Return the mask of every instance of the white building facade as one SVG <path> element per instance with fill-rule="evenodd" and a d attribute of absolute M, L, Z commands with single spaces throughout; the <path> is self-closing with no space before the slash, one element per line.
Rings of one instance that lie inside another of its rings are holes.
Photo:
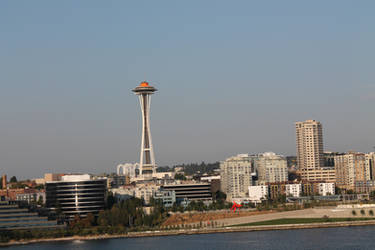
<path fill-rule="evenodd" d="M 135 197 L 144 200 L 146 204 L 149 204 L 151 198 L 154 196 L 155 192 L 159 191 L 160 190 L 160 186 L 152 184 L 148 185 L 127 186 L 119 188 L 112 189 L 109 191 L 112 191 L 115 197 L 119 200 L 128 199 L 126 198 Z"/>
<path fill-rule="evenodd" d="M 258 184 L 263 185 L 267 183 L 280 182 L 284 182 L 288 181 L 288 176 L 287 161 L 285 157 L 280 155 L 276 155 L 275 153 L 271 152 L 267 152 L 257 156 L 254 162 L 255 166 L 258 176 Z"/>
<path fill-rule="evenodd" d="M 286 184 L 285 187 L 285 193 L 287 197 L 291 197 L 289 196 L 296 197 L 300 197 L 300 196 L 302 192 L 302 185 L 300 184 Z"/>
<path fill-rule="evenodd" d="M 117 167 L 117 173 L 118 175 L 122 175 L 129 176 L 131 178 L 135 178 L 136 176 L 136 170 L 139 170 L 140 168 L 139 164 L 137 163 L 126 163 L 124 164 L 119 164 Z"/>
<path fill-rule="evenodd" d="M 248 191 L 247 187 L 252 186 L 252 158 L 247 154 L 240 154 L 236 156 L 231 157 L 220 163 L 221 189 L 223 192 L 227 194 L 227 200 L 231 202 L 233 198 L 241 198 L 248 197 Z"/>
<path fill-rule="evenodd" d="M 250 201 L 256 203 L 261 203 L 262 200 L 267 200 L 269 193 L 269 191 L 268 186 L 264 185 L 260 185 L 258 186 L 250 186 L 248 187 L 249 197 Z"/>
<path fill-rule="evenodd" d="M 335 193 L 335 184 L 333 183 L 319 183 L 318 185 L 319 191 L 318 189 L 319 195 L 323 196 L 332 195 L 336 194 Z"/>

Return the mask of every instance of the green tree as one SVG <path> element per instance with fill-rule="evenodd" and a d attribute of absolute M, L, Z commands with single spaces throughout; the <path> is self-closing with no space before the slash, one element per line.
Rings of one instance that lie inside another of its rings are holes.
<path fill-rule="evenodd" d="M 172 209 L 171 207 L 172 212 L 177 212 L 178 208 L 178 206 L 176 202 L 174 204 L 173 202 Z"/>
<path fill-rule="evenodd" d="M 98 219 L 97 218 L 98 225 L 102 226 L 103 227 L 108 227 L 110 225 L 109 222 L 109 214 L 107 209 L 107 211 L 103 211 L 103 210 L 99 212 Z"/>
<path fill-rule="evenodd" d="M 37 203 L 38 205 L 42 206 L 43 204 L 43 196 L 39 196 Z"/>
<path fill-rule="evenodd" d="M 38 185 L 36 185 L 35 188 L 36 189 L 40 190 L 45 188 L 46 187 L 42 184 Z"/>
<path fill-rule="evenodd" d="M 222 193 L 219 189 L 213 196 L 215 200 L 226 200 L 227 195 L 223 192 Z"/>
<path fill-rule="evenodd" d="M 184 212 L 184 208 L 181 204 L 179 207 L 178 205 L 178 211 L 182 213 Z"/>
<path fill-rule="evenodd" d="M 91 227 L 95 225 L 95 217 L 92 213 L 88 213 L 86 218 L 82 219 L 81 221 L 84 227 L 87 228 Z"/>
<path fill-rule="evenodd" d="M 338 188 L 340 187 L 335 186 L 335 193 L 338 194 L 342 194 L 342 189 Z"/>
<path fill-rule="evenodd" d="M 349 194 L 354 194 L 354 191 L 350 189 L 351 190 L 347 190 L 346 193 Z"/>
<path fill-rule="evenodd" d="M 108 192 L 106 202 L 106 207 L 109 209 L 111 209 L 116 202 L 115 198 L 112 192 Z"/>
<path fill-rule="evenodd" d="M 185 175 L 180 173 L 176 173 L 174 178 L 176 179 L 174 180 L 186 180 L 186 179 Z"/>
<path fill-rule="evenodd" d="M 9 182 L 12 183 L 16 183 L 17 181 L 17 180 L 16 176 L 12 176 Z"/>

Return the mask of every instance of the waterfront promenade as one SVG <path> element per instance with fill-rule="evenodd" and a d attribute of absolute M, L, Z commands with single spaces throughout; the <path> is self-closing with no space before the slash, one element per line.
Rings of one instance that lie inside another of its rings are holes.
<path fill-rule="evenodd" d="M 224 226 L 241 224 L 248 223 L 258 222 L 262 221 L 289 218 L 321 218 L 325 216 L 331 218 L 347 218 L 370 217 L 367 212 L 372 208 L 364 208 L 366 216 L 360 216 L 360 209 L 347 208 L 329 207 L 323 207 L 321 208 L 314 208 L 299 210 L 281 212 L 271 213 L 249 216 L 229 218 L 217 220 L 217 223 Z M 356 210 L 356 216 L 353 215 L 351 211 Z"/>

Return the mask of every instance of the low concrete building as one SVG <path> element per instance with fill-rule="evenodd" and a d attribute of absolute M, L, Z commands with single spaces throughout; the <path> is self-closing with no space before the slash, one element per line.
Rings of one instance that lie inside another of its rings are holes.
<path fill-rule="evenodd" d="M 320 196 L 334 195 L 335 193 L 335 184 L 333 183 L 319 183 L 318 186 L 319 192 L 318 190 Z"/>
<path fill-rule="evenodd" d="M 128 176 L 124 176 L 115 175 L 107 177 L 107 187 L 108 189 L 113 188 L 117 188 L 121 186 L 128 185 L 130 184 L 130 177 Z"/>
<path fill-rule="evenodd" d="M 156 200 L 160 200 L 164 206 L 168 208 L 168 207 L 172 207 L 175 202 L 176 204 L 176 196 L 175 191 L 172 191 L 160 190 L 155 192 L 153 198 Z"/>
<path fill-rule="evenodd" d="M 160 190 L 160 186 L 153 184 L 138 184 L 137 186 L 129 185 L 130 186 L 125 186 L 118 188 L 111 189 L 110 191 L 112 191 L 114 195 L 117 200 L 125 200 L 132 197 L 138 198 L 144 200 L 145 204 L 149 204 L 150 203 L 150 199 L 154 196 L 155 192 L 159 191 Z"/>
<path fill-rule="evenodd" d="M 15 200 L 19 201 L 23 201 L 29 204 L 33 202 L 37 202 L 40 201 L 43 203 L 45 203 L 45 197 L 46 199 L 45 191 L 33 190 L 27 191 L 27 188 L 24 193 L 20 193 L 16 194 L 16 198 Z"/>
<path fill-rule="evenodd" d="M 212 182 L 214 180 L 220 180 L 221 178 L 221 176 L 220 175 L 216 175 L 214 176 L 204 176 L 200 177 L 200 180 L 203 182 Z"/>
<path fill-rule="evenodd" d="M 259 203 L 263 200 L 267 200 L 269 193 L 268 186 L 266 185 L 260 185 L 258 186 L 250 186 L 248 187 L 249 193 L 249 197 L 250 201 L 255 203 Z"/>
<path fill-rule="evenodd" d="M 44 176 L 44 180 L 45 182 L 56 181 L 60 181 L 62 176 L 65 174 L 55 173 L 46 173 Z"/>
<path fill-rule="evenodd" d="M 0 196 L 4 196 L 7 200 L 14 201 L 18 200 L 19 201 L 24 201 L 28 203 L 33 202 L 37 202 L 38 200 L 41 195 L 44 202 L 45 198 L 45 194 L 44 190 L 40 190 L 29 188 L 24 188 L 14 189 L 8 188 L 10 189 L 6 189 L 0 190 Z"/>
<path fill-rule="evenodd" d="M 153 197 L 155 192 L 159 191 L 160 190 L 160 186 L 154 185 L 143 185 L 141 186 L 137 186 L 135 190 L 135 197 L 139 198 L 144 200 L 146 204 L 149 204 L 150 202 L 151 197 Z"/>
<path fill-rule="evenodd" d="M 296 197 L 300 197 L 300 196 L 302 192 L 302 185 L 300 184 L 286 184 L 285 187 L 285 195 L 288 196 Z"/>

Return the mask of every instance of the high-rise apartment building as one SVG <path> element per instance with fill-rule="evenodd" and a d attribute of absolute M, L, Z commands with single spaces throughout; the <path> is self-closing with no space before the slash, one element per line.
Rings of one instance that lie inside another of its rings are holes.
<path fill-rule="evenodd" d="M 220 163 L 221 185 L 221 190 L 227 194 L 227 200 L 230 201 L 234 198 L 240 198 L 247 197 L 248 193 L 248 187 L 252 185 L 252 176 L 256 173 L 252 174 L 252 166 L 253 162 L 252 157 L 247 154 L 240 154 L 236 156 L 231 157 Z"/>
<path fill-rule="evenodd" d="M 271 152 L 267 152 L 257 156 L 254 160 L 255 167 L 258 175 L 258 185 L 263 185 L 267 183 L 276 182 L 284 182 L 288 181 L 288 176 L 287 161 L 285 157 L 280 155 L 276 155 L 275 153 Z"/>
<path fill-rule="evenodd" d="M 357 181 L 358 182 L 364 183 L 370 179 L 370 171 L 366 162 L 366 154 L 362 153 L 354 152 L 348 152 L 347 154 L 335 156 L 336 183 L 337 187 L 344 189 L 350 190 L 354 190 Z"/>
<path fill-rule="evenodd" d="M 324 152 L 324 166 L 325 168 L 329 168 L 334 169 L 335 164 L 334 160 L 335 156 L 339 155 L 343 155 L 345 153 L 333 152 Z"/>
<path fill-rule="evenodd" d="M 299 171 L 302 179 L 312 181 L 318 181 L 322 180 L 331 182 L 335 180 L 335 170 L 329 167 L 325 167 L 324 161 L 323 148 L 323 142 L 322 125 L 320 122 L 313 120 L 306 120 L 305 122 L 296 122 L 296 133 L 297 155 L 297 160 Z"/>
<path fill-rule="evenodd" d="M 323 142 L 322 127 L 321 123 L 314 120 L 308 120 L 304 122 L 297 122 L 296 125 L 297 154 L 298 167 L 301 169 L 318 169 L 324 167 L 323 148 Z"/>

